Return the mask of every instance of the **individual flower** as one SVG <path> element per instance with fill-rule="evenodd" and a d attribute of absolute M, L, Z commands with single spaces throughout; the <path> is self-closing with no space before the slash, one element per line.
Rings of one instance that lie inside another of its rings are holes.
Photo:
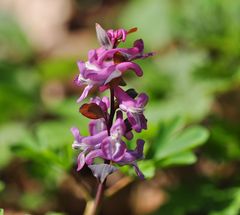
<path fill-rule="evenodd" d="M 116 30 L 110 29 L 106 31 L 97 23 L 96 24 L 96 31 L 98 40 L 101 46 L 105 48 L 105 49 L 109 49 L 116 48 L 120 42 L 125 42 L 127 35 L 136 31 L 137 31 L 137 28 L 133 28 L 129 30 L 122 29 L 118 29 Z"/>
<path fill-rule="evenodd" d="M 137 141 L 137 145 L 135 149 L 136 150 L 127 150 L 124 154 L 124 155 L 120 161 L 118 161 L 118 164 L 123 165 L 132 165 L 134 168 L 138 176 L 143 179 L 144 177 L 143 173 L 140 170 L 138 166 L 136 161 L 144 158 L 143 155 L 144 141 L 142 139 L 138 139 Z"/>
<path fill-rule="evenodd" d="M 118 30 L 109 29 L 107 32 L 107 34 L 109 38 L 110 42 L 111 41 L 113 48 L 117 47 L 120 42 L 125 42 L 128 32 L 127 30 L 123 29 L 116 29 Z"/>
<path fill-rule="evenodd" d="M 153 54 L 152 52 L 148 53 L 144 53 L 144 43 L 142 39 L 138 39 L 133 43 L 133 47 L 129 48 L 118 48 L 107 50 L 102 51 L 98 58 L 97 63 L 99 64 L 103 62 L 107 59 L 112 59 L 116 53 L 120 53 L 122 56 L 122 60 L 124 61 L 128 61 L 128 62 L 132 61 L 136 59 L 143 59 L 147 57 L 152 56 Z"/>
<path fill-rule="evenodd" d="M 124 155 L 127 150 L 125 142 L 122 139 L 123 135 L 125 134 L 126 128 L 124 121 L 120 112 L 118 112 L 118 116 L 117 119 L 110 129 L 110 135 L 103 139 L 101 143 L 101 148 L 95 151 L 90 152 L 87 156 L 88 160 L 87 164 L 89 165 L 92 164 L 94 158 L 99 157 L 113 162 L 117 162 L 121 160 L 124 156 Z"/>
<path fill-rule="evenodd" d="M 130 70 L 134 71 L 137 76 L 142 76 L 143 73 L 141 68 L 138 64 L 131 62 L 124 62 L 116 64 L 113 60 L 106 63 L 109 65 L 105 65 L 105 62 L 103 61 L 96 64 L 91 63 L 88 61 L 85 63 L 81 61 L 78 62 L 78 67 L 80 72 L 76 79 L 75 78 L 75 83 L 79 86 L 83 86 L 85 87 L 82 94 L 77 101 L 77 102 L 81 102 L 82 100 L 86 98 L 89 92 L 93 87 L 94 86 L 98 86 L 98 87 L 106 85 L 114 79 L 118 77 L 122 76 L 123 73 L 129 70 Z"/>
<path fill-rule="evenodd" d="M 136 132 L 141 132 L 142 129 L 147 129 L 147 121 L 143 113 L 144 112 L 144 108 L 148 101 L 148 97 L 146 94 L 142 93 L 135 99 L 134 99 L 127 94 L 124 90 L 119 87 L 116 87 L 115 90 L 115 95 L 119 103 L 119 105 L 120 109 L 127 113 L 128 120 L 132 127 Z"/>
<path fill-rule="evenodd" d="M 81 150 L 77 160 L 78 166 L 77 171 L 81 170 L 85 163 L 86 162 L 90 163 L 89 162 L 85 155 L 89 153 L 97 150 L 101 147 L 101 143 L 108 135 L 105 123 L 103 119 L 99 119 L 91 121 L 93 122 L 89 125 L 90 134 L 92 135 L 88 136 L 82 136 L 79 131 L 76 127 L 71 128 L 71 131 L 75 139 L 72 145 L 73 148 Z"/>

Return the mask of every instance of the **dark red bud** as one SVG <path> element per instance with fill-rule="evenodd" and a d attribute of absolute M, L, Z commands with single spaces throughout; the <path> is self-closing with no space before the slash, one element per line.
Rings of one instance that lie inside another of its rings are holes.
<path fill-rule="evenodd" d="M 87 117 L 87 118 L 94 119 L 104 118 L 104 114 L 100 106 L 94 103 L 89 103 L 91 104 L 84 104 L 80 107 L 79 112 L 83 115 Z"/>

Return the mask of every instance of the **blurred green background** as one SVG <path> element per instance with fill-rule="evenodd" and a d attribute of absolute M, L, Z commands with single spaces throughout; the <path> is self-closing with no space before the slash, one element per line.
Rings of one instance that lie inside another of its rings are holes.
<path fill-rule="evenodd" d="M 147 159 L 138 163 L 149 180 L 143 181 L 136 180 L 131 168 L 125 167 L 109 178 L 107 196 L 100 214 L 199 215 L 240 215 L 240 69 L 240 1 L 236 0 L 125 0 L 121 1 L 104 0 L 0 0 L 0 208 L 5 208 L 5 214 L 44 214 L 48 215 L 83 214 L 87 201 L 91 202 L 91 197 L 96 189 L 96 182 L 87 168 L 79 173 L 75 172 L 77 152 L 72 150 L 71 145 L 73 139 L 69 127 L 78 126 L 83 134 L 87 134 L 87 120 L 78 113 L 79 105 L 75 102 L 82 90 L 74 86 L 73 81 L 78 72 L 76 64 L 76 60 L 86 60 L 88 50 L 98 46 L 95 34 L 95 22 L 100 23 L 105 29 L 138 27 L 138 31 L 128 37 L 125 46 L 130 47 L 134 39 L 144 38 L 146 51 L 153 51 L 157 54 L 150 59 L 140 62 L 145 74 L 140 80 L 130 74 L 125 77 L 130 86 L 139 91 L 149 93 L 150 101 L 146 109 L 149 129 L 140 135 L 146 140 L 145 154 Z M 114 184 L 120 184 L 123 189 L 117 190 Z M 97 91 L 92 91 L 92 95 L 96 95 Z"/>

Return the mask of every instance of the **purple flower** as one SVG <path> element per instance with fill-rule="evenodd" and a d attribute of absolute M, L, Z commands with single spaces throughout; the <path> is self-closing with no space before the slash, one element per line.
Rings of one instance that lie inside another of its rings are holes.
<path fill-rule="evenodd" d="M 91 136 L 93 136 L 103 131 L 106 131 L 107 129 L 106 123 L 104 119 L 102 117 L 101 119 L 93 120 L 92 119 L 89 123 L 89 132 Z"/>
<path fill-rule="evenodd" d="M 75 83 L 79 86 L 85 86 L 84 90 L 82 94 L 77 101 L 77 102 L 81 102 L 84 98 L 86 98 L 89 92 L 93 87 L 94 86 L 98 86 L 98 87 L 106 85 L 110 82 L 115 78 L 122 76 L 123 73 L 129 70 L 133 70 L 136 74 L 138 76 L 142 76 L 143 72 L 139 65 L 136 64 L 132 62 L 124 62 L 116 64 L 114 63 L 113 59 L 110 61 L 105 62 L 103 59 L 99 60 L 97 55 L 97 61 L 92 61 L 92 63 L 89 61 L 85 62 L 85 63 L 81 61 L 78 62 L 78 67 L 80 72 L 76 79 L 75 78 Z"/>
<path fill-rule="evenodd" d="M 113 164 L 124 165 L 131 165 L 135 169 L 136 173 L 140 178 L 144 178 L 143 174 L 140 170 L 137 164 L 138 160 L 143 159 L 143 153 L 144 141 L 140 139 L 136 142 L 137 146 L 134 150 L 129 150 L 124 140 L 125 139 L 131 140 L 134 135 L 134 131 L 139 132 L 143 129 L 147 129 L 147 121 L 143 113 L 148 100 L 148 96 L 142 92 L 137 98 L 137 92 L 133 89 L 126 92 L 118 86 L 125 84 L 122 78 L 124 73 L 130 70 L 135 72 L 136 76 L 142 76 L 143 72 L 140 66 L 133 61 L 139 59 L 143 59 L 153 55 L 153 53 L 144 53 L 144 43 L 142 39 L 136 40 L 130 48 L 118 48 L 119 42 L 124 42 L 129 34 L 136 31 L 137 27 L 129 30 L 121 29 L 114 30 L 112 29 L 106 31 L 98 24 L 96 24 L 97 39 L 102 47 L 88 51 L 88 59 L 86 62 L 80 61 L 77 64 L 79 69 L 79 73 L 75 80 L 76 85 L 84 88 L 82 93 L 76 102 L 80 102 L 85 99 L 93 87 L 97 88 L 100 92 L 110 88 L 111 100 L 106 96 L 102 98 L 98 97 L 91 98 L 89 103 L 81 105 L 79 112 L 87 118 L 92 119 L 89 123 L 89 136 L 82 136 L 77 128 L 73 127 L 71 131 L 74 137 L 74 141 L 72 147 L 80 151 L 77 160 L 78 165 L 77 170 L 81 170 L 86 163 L 97 178 L 103 183 L 108 175 L 116 170 Z M 94 164 L 95 158 L 100 158 L 105 161 L 101 164 Z M 123 112 L 126 112 L 126 116 L 123 117 Z"/>
<path fill-rule="evenodd" d="M 118 164 L 123 165 L 132 165 L 134 168 L 137 174 L 140 178 L 144 179 L 144 175 L 143 174 L 138 167 L 137 163 L 135 162 L 138 160 L 143 159 L 143 155 L 144 141 L 142 139 L 138 139 L 137 141 L 137 145 L 135 150 L 127 150 L 122 158 L 118 163 Z"/>
<path fill-rule="evenodd" d="M 99 120 L 94 120 L 90 123 L 89 128 L 91 135 L 92 136 L 82 136 L 79 131 L 76 127 L 71 128 L 71 131 L 75 139 L 72 145 L 73 149 L 78 149 L 82 150 L 78 157 L 77 161 L 78 165 L 77 171 L 81 170 L 85 163 L 85 162 L 89 163 L 87 157 L 86 159 L 85 154 L 98 150 L 101 146 L 101 141 L 107 137 L 108 136 L 106 128 L 106 126 L 104 123 L 103 119 L 97 119 Z"/>
<path fill-rule="evenodd" d="M 81 135 L 78 129 L 74 127 L 71 130 L 73 135 L 75 139 L 73 145 L 72 145 L 74 149 L 80 149 L 81 151 L 78 157 L 78 171 L 83 167 L 86 162 L 88 165 L 92 164 L 94 158 L 99 157 L 116 162 L 122 159 L 126 150 L 126 145 L 121 139 L 124 134 L 126 129 L 124 121 L 123 121 L 121 113 L 119 111 L 117 119 L 111 128 L 110 132 L 110 136 L 108 136 L 107 128 L 105 123 L 103 119 L 92 120 L 89 124 L 89 128 L 90 136 L 85 137 Z"/>
<path fill-rule="evenodd" d="M 101 46 L 105 48 L 105 49 L 109 49 L 116 48 L 120 42 L 125 42 L 127 35 L 128 34 L 132 33 L 138 30 L 136 29 L 138 28 L 133 28 L 127 31 L 128 30 L 122 29 L 118 29 L 116 30 L 110 29 L 106 31 L 97 23 L 96 24 L 96 31 L 98 40 Z"/>
<path fill-rule="evenodd" d="M 127 113 L 128 120 L 132 127 L 136 132 L 141 132 L 142 129 L 147 129 L 147 121 L 144 115 L 143 114 L 145 105 L 146 105 L 148 101 L 148 97 L 146 94 L 142 93 L 135 99 L 131 98 L 126 92 L 119 87 L 116 87 L 115 90 L 115 94 L 118 100 L 120 109 Z"/>
<path fill-rule="evenodd" d="M 132 61 L 136 59 L 143 59 L 147 57 L 152 56 L 153 54 L 152 52 L 148 53 L 144 53 L 144 43 L 142 39 L 138 39 L 133 43 L 133 47 L 131 48 L 118 48 L 102 51 L 101 54 L 98 59 L 97 62 L 100 63 L 104 62 L 104 60 L 113 58 L 115 53 L 118 52 L 122 54 L 125 59 L 125 61 Z"/>
<path fill-rule="evenodd" d="M 88 161 L 87 165 L 92 163 L 94 158 L 99 157 L 104 158 L 102 159 L 110 160 L 114 162 L 116 162 L 120 161 L 123 157 L 127 149 L 126 146 L 125 142 L 121 139 L 122 137 L 125 133 L 126 129 L 124 121 L 120 112 L 118 112 L 118 116 L 117 119 L 113 125 L 110 130 L 110 135 L 103 139 L 100 145 L 101 145 L 101 149 L 97 150 L 98 151 L 91 152 L 87 155 Z"/>
<path fill-rule="evenodd" d="M 110 130 L 110 136 L 109 136 L 106 138 L 104 140 L 101 145 L 102 152 L 105 159 L 113 161 L 113 162 L 117 162 L 122 159 L 127 149 L 126 150 L 126 145 L 124 141 L 121 140 L 122 136 L 125 134 L 126 128 L 121 112 L 118 112 L 118 116 L 117 119 L 113 125 Z"/>
<path fill-rule="evenodd" d="M 129 32 L 124 29 L 116 29 L 118 30 L 109 29 L 107 32 L 107 34 L 113 46 L 113 48 L 118 46 L 117 45 L 121 42 L 125 42 L 125 41 L 128 33 Z"/>

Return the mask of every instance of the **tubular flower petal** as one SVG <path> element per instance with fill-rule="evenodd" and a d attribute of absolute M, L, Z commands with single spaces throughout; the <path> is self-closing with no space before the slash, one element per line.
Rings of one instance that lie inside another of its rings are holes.
<path fill-rule="evenodd" d="M 147 95 L 143 93 L 139 95 L 136 99 L 131 98 L 126 92 L 119 87 L 116 87 L 115 90 L 115 94 L 119 102 L 119 106 L 121 110 L 125 111 L 127 114 L 128 120 L 130 123 L 133 129 L 137 132 L 141 132 L 142 129 L 147 129 L 147 121 L 144 115 L 143 116 L 144 109 L 148 101 L 148 97 Z"/>

